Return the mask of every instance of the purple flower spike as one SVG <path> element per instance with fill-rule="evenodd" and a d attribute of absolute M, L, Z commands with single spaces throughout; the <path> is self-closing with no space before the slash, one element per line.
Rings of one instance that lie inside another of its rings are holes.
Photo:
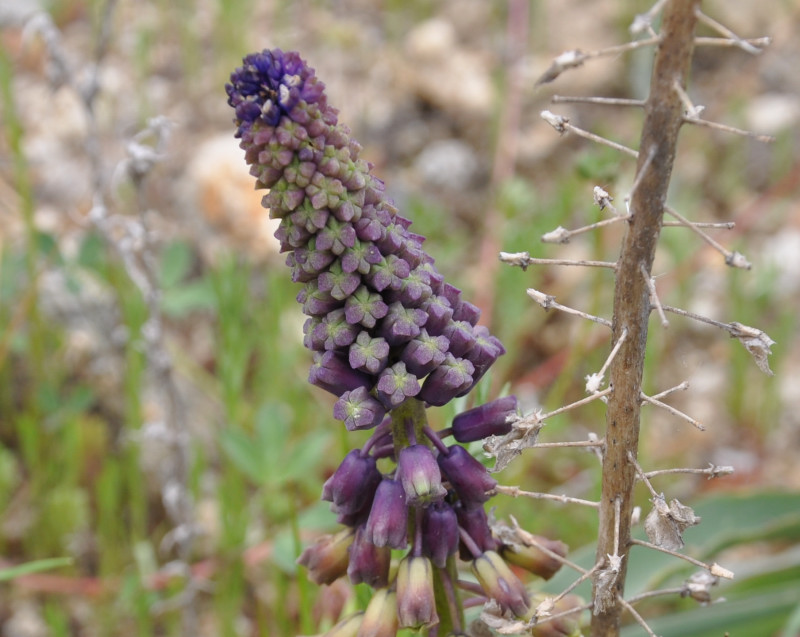
<path fill-rule="evenodd" d="M 420 391 L 420 386 L 416 376 L 407 371 L 404 362 L 399 362 L 394 365 L 383 370 L 381 373 L 375 388 L 378 399 L 385 405 L 387 409 L 391 409 L 403 403 L 406 399 L 417 395 Z"/>
<path fill-rule="evenodd" d="M 400 482 L 385 478 L 378 487 L 366 525 L 365 538 L 376 546 L 381 547 L 390 547 L 396 549 L 404 549 L 407 545 L 408 510 L 404 488 Z"/>
<path fill-rule="evenodd" d="M 431 505 L 424 510 L 422 535 L 424 552 L 438 568 L 445 568 L 448 557 L 456 552 L 459 542 L 459 534 L 457 517 L 455 512 L 450 505 L 444 502 L 439 502 Z"/>
<path fill-rule="evenodd" d="M 347 573 L 352 584 L 365 583 L 374 588 L 379 588 L 387 586 L 391 559 L 391 549 L 387 547 L 379 547 L 369 540 L 365 532 L 365 527 L 361 526 L 357 529 L 356 534 L 350 549 L 350 557 Z"/>
<path fill-rule="evenodd" d="M 400 481 L 405 492 L 409 505 L 422 506 L 441 500 L 446 495 L 446 491 L 442 485 L 440 470 L 430 449 L 424 445 L 417 444 L 402 449 L 399 453 L 397 464 L 396 479 Z"/>
<path fill-rule="evenodd" d="M 370 395 L 366 387 L 360 387 L 354 390 L 345 392 L 335 404 L 333 412 L 334 418 L 343 421 L 346 427 L 350 431 L 374 428 L 381 422 L 387 413 L 380 401 Z"/>
<path fill-rule="evenodd" d="M 472 375 L 474 371 L 474 366 L 468 360 L 455 358 L 449 353 L 444 363 L 432 371 L 427 377 L 418 398 L 434 406 L 442 406 L 464 391 L 469 390 L 473 383 Z"/>
<path fill-rule="evenodd" d="M 455 417 L 452 424 L 454 438 L 459 442 L 466 443 L 484 439 L 492 435 L 504 435 L 510 432 L 512 427 L 511 422 L 507 422 L 509 417 L 517 414 L 517 398 L 512 395 L 497 399 L 480 406 L 463 412 Z"/>
<path fill-rule="evenodd" d="M 509 610 L 518 617 L 524 617 L 530 609 L 530 598 L 524 586 L 499 555 L 493 551 L 487 551 L 472 562 L 472 571 L 486 594 L 497 601 L 504 611 Z"/>
<path fill-rule="evenodd" d="M 330 351 L 324 353 L 316 355 L 309 374 L 309 382 L 337 396 L 341 396 L 344 392 L 353 390 L 359 387 L 372 387 L 373 379 L 369 376 L 351 368 L 346 359 L 340 354 Z"/>
<path fill-rule="evenodd" d="M 454 488 L 461 501 L 466 504 L 481 503 L 487 501 L 490 497 L 487 493 L 497 485 L 497 481 L 490 476 L 486 468 L 463 447 L 459 445 L 448 446 L 448 453 L 440 453 L 437 460 L 442 473 Z"/>
<path fill-rule="evenodd" d="M 354 449 L 346 456 L 336 471 L 325 483 L 323 487 L 322 499 L 333 503 L 337 513 L 344 514 L 354 513 L 362 509 L 373 497 L 382 477 L 377 468 L 375 459 L 371 456 L 363 454 L 360 449 Z"/>

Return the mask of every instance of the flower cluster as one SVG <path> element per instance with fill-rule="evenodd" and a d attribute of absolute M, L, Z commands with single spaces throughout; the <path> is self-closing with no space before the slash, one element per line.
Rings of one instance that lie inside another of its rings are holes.
<path fill-rule="evenodd" d="M 478 323 L 480 311 L 445 281 L 422 246 L 424 238 L 410 231 L 411 222 L 399 214 L 370 165 L 359 157 L 361 148 L 328 104 L 323 85 L 297 53 L 275 50 L 247 55 L 226 87 L 242 147 L 259 188 L 269 189 L 262 203 L 280 223 L 276 234 L 295 282 L 303 284 L 297 298 L 308 318 L 304 326 L 304 344 L 315 353 L 308 380 L 338 397 L 332 413 L 350 430 L 374 429 L 363 448 L 351 451 L 325 485 L 322 494 L 347 529 L 310 547 L 300 559 L 317 582 L 327 583 L 346 573 L 354 583 L 366 582 L 378 590 L 360 622 L 363 634 L 393 634 L 396 627 L 432 626 L 438 622 L 434 577 L 446 591 L 456 585 L 447 574 L 447 564 L 456 553 L 472 564 L 473 573 L 486 594 L 518 617 L 529 611 L 530 602 L 525 588 L 500 556 L 501 544 L 492 536 L 483 505 L 495 483 L 481 463 L 458 444 L 446 445 L 442 438 L 452 435 L 457 442 L 470 442 L 510 431 L 508 417 L 516 412 L 516 398 L 502 398 L 459 415 L 448 430 L 436 433 L 426 425 L 425 406 L 440 406 L 468 392 L 504 351 L 500 342 Z M 409 553 L 390 574 L 391 550 L 411 547 Z M 381 457 L 395 460 L 396 469 L 383 474 L 376 465 Z"/>

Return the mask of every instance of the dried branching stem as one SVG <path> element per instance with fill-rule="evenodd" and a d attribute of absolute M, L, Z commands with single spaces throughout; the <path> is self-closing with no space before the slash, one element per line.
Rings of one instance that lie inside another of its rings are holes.
<path fill-rule="evenodd" d="M 634 538 L 630 538 L 630 544 L 644 547 L 668 554 L 688 562 L 709 572 L 713 575 L 727 579 L 734 579 L 734 573 L 716 563 L 707 564 L 684 554 L 661 547 L 646 541 L 641 540 Z"/>
<path fill-rule="evenodd" d="M 683 121 L 683 105 L 673 87 L 676 77 L 683 82 L 688 70 L 693 46 L 696 0 L 671 0 L 665 9 L 659 47 L 653 71 L 649 96 L 647 100 L 637 170 L 638 185 L 630 200 L 633 212 L 616 271 L 613 330 L 615 342 L 624 327 L 630 333 L 610 368 L 610 383 L 614 390 L 608 400 L 599 530 L 596 561 L 604 560 L 613 550 L 616 528 L 620 531 L 619 543 L 622 560 L 618 576 L 614 582 L 610 601 L 601 609 L 595 607 L 591 629 L 593 637 L 610 637 L 618 635 L 623 605 L 618 601 L 623 595 L 630 536 L 630 525 L 616 525 L 616 500 L 620 500 L 620 519 L 630 521 L 633 507 L 632 496 L 637 474 L 626 455 L 638 449 L 641 386 L 650 304 L 650 291 L 641 271 L 642 264 L 649 277 L 652 266 L 674 160 L 679 129 Z M 599 589 L 595 580 L 595 595 Z"/>
<path fill-rule="evenodd" d="M 605 318 L 594 316 L 579 310 L 562 305 L 556 302 L 554 296 L 545 294 L 530 287 L 526 292 L 534 300 L 546 310 L 555 309 L 565 313 L 572 314 L 591 321 L 595 322 L 610 328 L 612 323 Z"/>
<path fill-rule="evenodd" d="M 737 252 L 731 252 L 717 242 L 706 233 L 699 229 L 698 225 L 690 221 L 681 215 L 675 210 L 669 206 L 665 206 L 665 211 L 673 217 L 680 223 L 692 230 L 708 244 L 724 256 L 726 264 L 730 266 L 749 270 L 751 265 L 744 256 Z"/>
<path fill-rule="evenodd" d="M 562 134 L 570 132 L 590 140 L 612 148 L 630 156 L 635 158 L 639 155 L 636 150 L 605 138 L 580 128 L 571 124 L 568 118 L 553 113 L 547 110 L 541 112 L 540 116 L 558 132 Z"/>
<path fill-rule="evenodd" d="M 675 408 L 652 397 L 646 395 L 642 392 L 641 396 L 642 400 L 667 411 L 672 414 L 681 418 L 701 431 L 705 431 L 705 426 L 697 420 Z"/>
<path fill-rule="evenodd" d="M 658 476 L 676 474 L 687 474 L 706 475 L 710 479 L 728 475 L 734 473 L 734 467 L 725 465 L 715 465 L 709 462 L 709 467 L 705 469 L 691 468 L 674 468 L 650 471 L 643 474 L 648 479 Z"/>
<path fill-rule="evenodd" d="M 595 508 L 599 508 L 599 503 L 597 502 L 562 495 L 525 491 L 516 486 L 497 485 L 493 491 L 496 493 L 510 496 L 515 498 L 520 497 L 525 497 L 535 499 L 542 499 L 556 501 L 565 504 L 567 503 L 578 504 Z"/>
<path fill-rule="evenodd" d="M 507 264 L 520 267 L 524 270 L 531 265 L 549 265 L 568 266 L 599 267 L 613 269 L 617 266 L 612 262 L 583 260 L 553 259 L 544 259 L 531 257 L 528 251 L 515 253 L 501 252 L 499 254 L 500 261 Z"/>
<path fill-rule="evenodd" d="M 640 269 L 650 292 L 650 301 L 655 307 L 659 316 L 662 327 L 667 329 L 669 326 L 669 322 L 666 317 L 657 293 L 655 285 L 654 278 L 650 276 L 644 267 L 644 265 L 641 265 Z"/>

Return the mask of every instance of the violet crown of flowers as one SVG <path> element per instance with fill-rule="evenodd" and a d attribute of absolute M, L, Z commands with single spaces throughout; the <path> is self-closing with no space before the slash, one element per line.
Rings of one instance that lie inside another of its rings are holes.
<path fill-rule="evenodd" d="M 282 220 L 276 233 L 295 281 L 304 284 L 297 297 L 308 317 L 304 330 L 306 346 L 320 355 L 334 353 L 324 363 L 331 373 L 321 373 L 318 359 L 309 380 L 340 397 L 349 392 L 334 414 L 354 428 L 377 424 L 385 412 L 414 397 L 436 406 L 467 393 L 505 349 L 484 327 L 476 327 L 480 312 L 474 305 L 460 299 L 460 290 L 446 283 L 422 245 L 424 238 L 408 230 L 412 222 L 401 216 L 385 191 L 383 182 L 370 173 L 371 165 L 359 158 L 361 148 L 344 125 L 338 123 L 336 110 L 328 105 L 323 85 L 297 53 L 274 49 L 246 56 L 226 87 L 229 104 L 234 107 L 236 129 L 258 187 L 270 190 L 263 200 L 273 218 Z M 330 365 L 349 368 L 357 374 L 330 371 Z M 369 411 L 369 419 L 352 416 Z M 357 399 L 365 403 L 360 411 Z M 360 386 L 365 392 L 352 393 Z"/>

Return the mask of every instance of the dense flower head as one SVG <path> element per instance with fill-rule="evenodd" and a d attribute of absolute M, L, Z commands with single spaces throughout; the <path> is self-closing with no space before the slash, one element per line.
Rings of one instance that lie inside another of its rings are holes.
<path fill-rule="evenodd" d="M 504 350 L 479 322 L 479 308 L 461 299 L 460 290 L 446 283 L 422 245 L 425 238 L 410 231 L 411 221 L 401 216 L 385 192 L 384 183 L 370 172 L 371 165 L 360 158 L 361 148 L 344 125 L 338 123 L 337 111 L 328 105 L 323 84 L 297 53 L 275 49 L 247 55 L 226 86 L 229 104 L 235 109 L 236 132 L 258 186 L 270 190 L 263 200 L 272 217 L 282 221 L 276 234 L 295 282 L 305 284 L 297 298 L 308 318 L 304 344 L 317 353 L 331 352 L 366 378 L 362 385 L 389 410 L 422 392 L 421 400 L 437 406 L 467 392 Z M 354 389 L 352 375 L 340 383 L 313 371 L 311 381 L 338 396 Z M 338 408 L 336 416 L 353 424 L 352 410 Z M 404 364 L 402 375 L 397 372 L 397 364 Z"/>
<path fill-rule="evenodd" d="M 459 445 L 446 446 L 440 438 L 453 434 L 460 443 L 507 431 L 507 419 L 516 409 L 516 398 L 500 399 L 457 418 L 452 427 L 437 434 L 426 425 L 425 406 L 440 406 L 468 393 L 505 349 L 480 321 L 480 309 L 461 298 L 461 291 L 446 282 L 423 247 L 424 237 L 409 230 L 412 222 L 401 216 L 368 163 L 360 157 L 361 148 L 327 102 L 323 84 L 297 53 L 275 49 L 247 55 L 226 86 L 228 102 L 235 110 L 236 133 L 258 188 L 269 190 L 261 202 L 280 223 L 275 233 L 294 282 L 302 286 L 296 298 L 307 318 L 303 328 L 303 344 L 314 353 L 308 381 L 337 397 L 332 414 L 350 430 L 374 430 L 363 447 L 350 452 L 323 486 L 323 496 L 346 530 L 307 549 L 299 559 L 317 583 L 329 583 L 346 573 L 354 584 L 365 582 L 378 591 L 364 614 L 332 630 L 392 636 L 398 627 L 434 626 L 443 593 L 435 591 L 434 580 L 449 569 L 457 554 L 470 563 L 487 594 L 518 615 L 528 609 L 528 596 L 504 565 L 483 506 L 496 483 L 480 462 Z M 391 550 L 410 550 L 390 576 Z"/>

